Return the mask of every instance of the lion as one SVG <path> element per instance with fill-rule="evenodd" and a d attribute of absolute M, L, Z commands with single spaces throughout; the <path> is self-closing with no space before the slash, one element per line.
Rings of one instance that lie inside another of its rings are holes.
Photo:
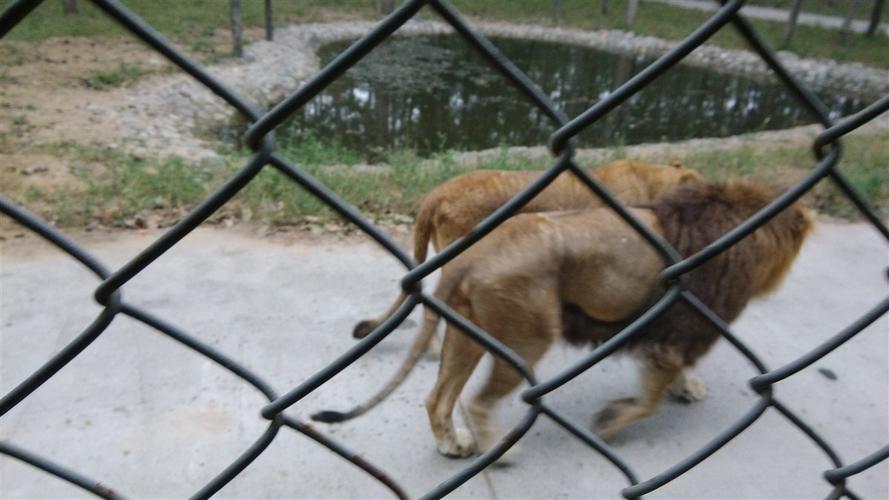
<path fill-rule="evenodd" d="M 508 220 L 445 267 L 434 295 L 517 353 L 531 370 L 558 337 L 572 344 L 600 344 L 615 335 L 662 297 L 666 290 L 658 277 L 666 264 L 660 255 L 619 216 L 607 208 L 522 214 Z M 683 277 L 686 288 L 728 324 L 737 318 L 751 298 L 773 292 L 782 282 L 813 225 L 813 214 L 799 201 L 776 215 L 771 221 Z M 653 415 L 666 392 L 682 380 L 686 371 L 704 355 L 721 335 L 717 328 L 681 299 L 620 348 L 640 361 L 642 388 L 640 396 L 612 401 L 594 418 L 594 430 L 606 440 L 636 420 Z M 692 255 L 763 208 L 778 193 L 773 188 L 746 180 L 705 182 L 680 186 L 657 200 L 630 208 L 636 217 L 660 235 L 682 255 Z M 496 434 L 489 417 L 495 404 L 519 386 L 523 378 L 508 364 L 495 356 L 491 374 L 468 408 L 478 441 L 465 429 L 455 429 L 451 415 L 458 397 L 486 349 L 449 323 L 445 336 L 438 378 L 425 403 L 438 451 L 449 457 L 464 457 L 492 446 Z M 415 364 L 436 325 L 426 322 L 406 362 Z M 350 418 L 360 413 L 321 412 L 312 418 L 329 422 Z"/>
<path fill-rule="evenodd" d="M 421 202 L 414 226 L 414 258 L 419 263 L 425 262 L 430 241 L 437 252 L 466 234 L 486 217 L 507 202 L 534 181 L 541 173 L 530 171 L 479 170 L 458 176 L 438 186 L 427 194 Z M 589 174 L 607 188 L 623 203 L 630 204 L 649 201 L 680 184 L 703 181 L 702 175 L 673 161 L 670 165 L 650 164 L 627 160 L 617 160 L 588 170 Z M 603 205 L 602 201 L 574 175 L 562 175 L 520 209 L 519 213 L 589 208 Z M 361 321 L 353 329 L 354 338 L 363 338 L 397 310 L 407 297 L 402 292 L 394 303 L 377 318 Z"/>

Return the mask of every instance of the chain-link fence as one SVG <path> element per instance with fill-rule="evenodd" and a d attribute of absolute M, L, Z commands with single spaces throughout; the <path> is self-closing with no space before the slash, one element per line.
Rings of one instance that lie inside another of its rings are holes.
<path fill-rule="evenodd" d="M 543 414 L 603 456 L 625 476 L 628 486 L 619 493 L 633 499 L 659 488 L 699 464 L 755 422 L 769 408 L 776 410 L 820 447 L 835 467 L 823 473 L 828 498 L 858 498 L 846 481 L 849 477 L 889 458 L 889 445 L 845 465 L 826 441 L 795 412 L 775 398 L 773 386 L 831 352 L 889 311 L 889 296 L 881 299 L 864 315 L 822 344 L 782 367 L 770 371 L 747 346 L 733 334 L 725 323 L 683 286 L 681 278 L 761 226 L 828 177 L 888 242 L 889 230 L 838 168 L 842 137 L 889 109 L 889 96 L 884 97 L 862 111 L 835 123 L 822 103 L 788 73 L 751 26 L 738 13 L 745 0 L 722 0 L 720 9 L 679 44 L 579 116 L 571 119 L 445 0 L 409 0 L 331 62 L 320 73 L 267 112 L 263 113 L 184 55 L 154 29 L 115 0 L 91 0 L 101 10 L 227 102 L 251 123 L 244 140 L 253 151 L 252 157 L 230 180 L 122 268 L 112 271 L 52 226 L 2 197 L 0 211 L 70 255 L 103 280 L 93 296 L 104 309 L 80 335 L 0 400 L 0 416 L 16 406 L 98 338 L 117 315 L 126 315 L 153 328 L 219 364 L 264 394 L 269 402 L 260 412 L 269 422 L 267 429 L 245 452 L 193 495 L 197 498 L 210 497 L 238 475 L 271 444 L 283 426 L 303 434 L 367 472 L 401 498 L 407 496 L 394 478 L 305 423 L 283 413 L 366 353 L 394 330 L 418 304 L 428 306 L 514 368 L 531 386 L 521 394 L 528 413 L 496 445 L 425 496 L 431 498 L 444 496 L 490 465 L 527 432 Z M 425 7 L 434 10 L 502 76 L 552 121 L 554 131 L 549 141 L 555 161 L 534 182 L 463 237 L 420 265 L 353 207 L 275 150 L 274 129 Z M 241 190 L 264 168 L 274 168 L 308 191 L 392 253 L 407 270 L 400 283 L 410 298 L 390 317 L 354 347 L 285 395 L 278 394 L 267 381 L 231 358 L 145 310 L 124 301 L 120 288 L 183 238 Z M 694 255 L 684 259 L 630 213 L 606 189 L 575 163 L 572 138 L 637 93 L 730 23 L 807 110 L 825 127 L 814 142 L 815 164 L 810 173 L 759 212 Z M 566 171 L 578 178 L 657 250 L 669 264 L 660 277 L 667 291 L 661 300 L 624 330 L 551 379 L 538 383 L 520 357 L 422 289 L 420 282 L 491 231 Z M 542 398 L 616 351 L 668 307 L 682 301 L 713 324 L 732 345 L 757 368 L 760 374 L 749 380 L 759 399 L 743 416 L 688 457 L 651 478 L 643 479 L 607 443 L 545 402 Z M 104 498 L 122 496 L 99 482 L 7 442 L 0 442 L 0 453 L 17 458 Z M 16 0 L 0 16 L 0 36 L 4 36 L 40 4 L 40 0 Z"/>

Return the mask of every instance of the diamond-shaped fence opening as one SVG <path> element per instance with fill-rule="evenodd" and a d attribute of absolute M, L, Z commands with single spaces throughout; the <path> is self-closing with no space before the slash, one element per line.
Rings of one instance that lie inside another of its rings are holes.
<path fill-rule="evenodd" d="M 720 9 L 679 44 L 579 116 L 568 118 L 545 94 L 444 0 L 409 0 L 331 62 L 320 73 L 267 112 L 261 111 L 185 56 L 154 29 L 115 0 L 92 0 L 93 4 L 228 103 L 250 123 L 244 141 L 254 151 L 251 158 L 232 178 L 132 260 L 113 272 L 48 223 L 1 197 L 0 211 L 79 261 L 103 281 L 93 295 L 104 310 L 81 334 L 0 400 L 0 416 L 14 408 L 98 338 L 116 315 L 130 316 L 222 366 L 263 394 L 269 402 L 260 412 L 268 421 L 267 430 L 224 470 L 194 494 L 197 499 L 211 496 L 236 477 L 269 446 L 284 426 L 305 436 L 370 474 L 402 499 L 407 495 L 393 478 L 346 447 L 283 412 L 358 359 L 393 331 L 417 305 L 427 306 L 514 368 L 530 386 L 521 395 L 528 408 L 524 418 L 495 445 L 454 476 L 426 494 L 430 498 L 444 496 L 494 462 L 532 427 L 543 414 L 612 463 L 626 479 L 628 486 L 619 493 L 631 499 L 655 490 L 693 468 L 746 429 L 771 407 L 804 433 L 827 457 L 835 467 L 823 473 L 828 498 L 857 498 L 846 479 L 889 458 L 889 445 L 845 465 L 824 439 L 797 414 L 774 396 L 773 385 L 805 368 L 843 344 L 889 311 L 889 297 L 884 298 L 849 326 L 785 366 L 770 371 L 713 311 L 683 285 L 683 277 L 760 227 L 828 177 L 888 242 L 889 230 L 839 170 L 840 138 L 889 109 L 888 95 L 858 113 L 834 123 L 819 100 L 788 73 L 748 23 L 738 13 L 745 0 L 722 0 Z M 529 186 L 460 239 L 419 265 L 359 212 L 275 150 L 274 129 L 424 8 L 431 8 L 553 123 L 550 145 L 554 162 Z M 398 259 L 407 271 L 400 284 L 410 297 L 395 313 L 351 349 L 286 394 L 279 394 L 270 383 L 223 353 L 143 309 L 125 302 L 120 288 L 208 218 L 265 168 L 275 168 L 363 231 Z M 625 208 L 610 192 L 575 163 L 572 139 L 667 71 L 726 25 L 731 23 L 805 108 L 817 116 L 824 128 L 813 144 L 816 162 L 809 174 L 754 215 L 697 253 L 685 259 Z M 549 380 L 537 381 L 520 356 L 451 309 L 447 304 L 422 290 L 421 281 L 489 233 L 564 172 L 575 176 L 642 236 L 669 264 L 661 276 L 666 292 L 658 302 L 619 333 Z M 542 399 L 626 344 L 669 307 L 682 302 L 712 324 L 760 373 L 748 381 L 759 397 L 751 409 L 701 448 L 652 478 L 640 478 L 615 450 L 583 426 L 577 424 Z M 7 442 L 0 442 L 0 453 L 21 460 L 104 498 L 116 498 L 119 493 L 66 467 Z M 42 2 L 38 0 L 17 0 L 0 15 L 0 36 L 5 35 Z"/>

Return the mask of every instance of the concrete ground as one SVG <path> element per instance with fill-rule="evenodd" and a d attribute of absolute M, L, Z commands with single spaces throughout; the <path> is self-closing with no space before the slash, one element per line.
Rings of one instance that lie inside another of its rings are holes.
<path fill-rule="evenodd" d="M 96 342 L 49 382 L 0 420 L 0 438 L 66 465 L 131 497 L 179 498 L 189 495 L 218 473 L 261 434 L 267 424 L 258 414 L 265 401 L 256 391 L 216 365 L 137 322 L 119 316 Z M 183 241 L 123 288 L 126 301 L 142 306 L 226 352 L 258 372 L 282 393 L 307 378 L 353 344 L 349 331 L 356 320 L 381 311 L 393 297 L 401 271 L 395 260 L 370 243 L 359 239 L 307 241 L 300 235 L 287 243 L 204 228 Z M 869 226 L 823 223 L 807 243 L 785 286 L 770 298 L 751 304 L 734 328 L 772 368 L 788 362 L 825 340 L 879 301 L 886 293 L 887 247 Z M 90 298 L 97 281 L 72 260 L 29 238 L 4 242 L 0 276 L 2 393 L 11 389 L 90 322 L 98 310 Z M 883 318 L 832 354 L 777 386 L 776 395 L 823 435 L 847 463 L 871 453 L 889 441 L 889 319 Z M 653 498 L 823 498 L 828 490 L 820 474 L 831 465 L 813 443 L 774 411 L 768 411 L 752 427 L 692 471 L 649 496 Z M 687 455 L 740 417 L 756 400 L 746 384 L 754 369 L 727 343 L 722 341 L 696 369 L 710 387 L 707 399 L 692 405 L 667 402 L 660 414 L 630 428 L 614 445 L 641 478 L 649 478 Z M 626 482 L 614 467 L 543 416 L 525 438 L 513 466 L 488 470 L 453 493 L 457 498 L 615 498 Z M 317 427 L 395 476 L 411 496 L 418 496 L 468 463 L 436 454 L 421 403 L 438 370 L 435 362 L 425 361 L 407 383 L 377 410 L 346 424 Z M 223 498 L 323 498 L 386 497 L 389 493 L 361 471 L 302 436 L 284 429 L 265 453 L 218 495 Z M 416 328 L 401 328 L 359 361 L 290 410 L 300 418 L 320 409 L 345 409 L 379 387 L 401 360 Z M 633 394 L 637 378 L 630 359 L 609 359 L 547 398 L 576 422 L 588 425 L 593 412 L 608 400 Z M 0 457 L 0 498 L 79 498 L 83 492 L 17 461 Z M 85 245 L 112 266 L 120 266 L 158 235 L 126 233 L 83 239 Z M 889 498 L 889 465 L 884 463 L 851 479 L 853 489 L 866 498 Z M 560 345 L 547 356 L 538 373 L 543 380 L 583 353 Z M 524 412 L 515 400 L 498 414 L 504 427 L 516 422 Z"/>

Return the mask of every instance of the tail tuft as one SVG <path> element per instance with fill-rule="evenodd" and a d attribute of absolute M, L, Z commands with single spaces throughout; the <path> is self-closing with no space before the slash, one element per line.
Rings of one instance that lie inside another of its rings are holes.
<path fill-rule="evenodd" d="M 310 416 L 313 421 L 325 423 L 339 423 L 351 418 L 350 414 L 342 412 L 327 410 L 329 411 L 322 411 L 314 414 Z"/>
<path fill-rule="evenodd" d="M 357 339 L 361 339 L 365 337 L 371 333 L 378 325 L 377 321 L 369 320 L 363 320 L 356 325 L 353 330 L 353 337 Z"/>

